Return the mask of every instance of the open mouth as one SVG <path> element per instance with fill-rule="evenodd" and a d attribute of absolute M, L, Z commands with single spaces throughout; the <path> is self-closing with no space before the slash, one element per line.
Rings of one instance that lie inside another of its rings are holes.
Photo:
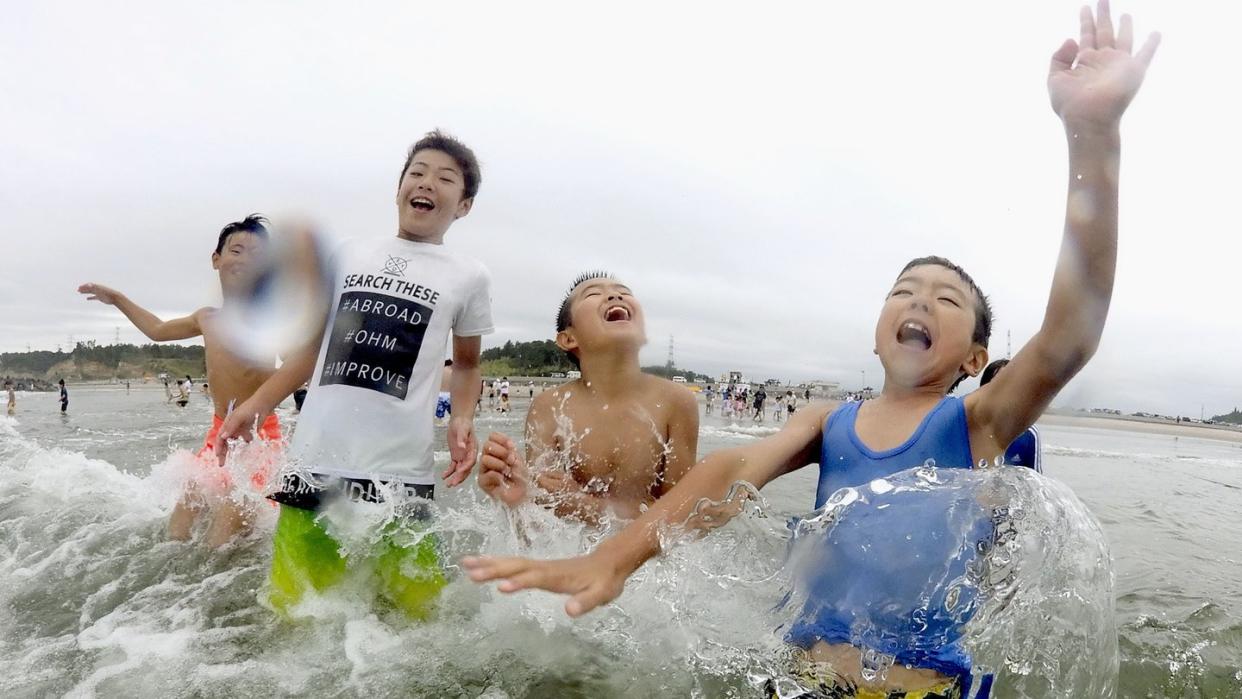
<path fill-rule="evenodd" d="M 435 207 L 434 203 L 424 197 L 416 197 L 410 200 L 411 207 L 421 211 L 432 211 Z"/>
<path fill-rule="evenodd" d="M 619 305 L 615 305 L 608 308 L 605 314 L 605 322 L 612 322 L 631 321 L 631 314 L 628 308 Z"/>
<path fill-rule="evenodd" d="M 925 351 L 930 349 L 932 345 L 932 341 L 930 333 L 926 327 L 917 321 L 907 321 L 900 326 L 897 335 L 897 341 L 902 345 L 914 349 Z"/>

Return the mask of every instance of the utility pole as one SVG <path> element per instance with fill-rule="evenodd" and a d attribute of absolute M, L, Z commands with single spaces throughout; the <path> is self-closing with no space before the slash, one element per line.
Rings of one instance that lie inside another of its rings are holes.
<path fill-rule="evenodd" d="M 1011 344 L 1011 331 L 1007 329 L 1007 350 L 1006 359 L 1012 359 Z"/>
<path fill-rule="evenodd" d="M 675 365 L 674 362 L 674 337 L 670 335 L 666 368 L 671 374 Z"/>
<path fill-rule="evenodd" d="M 119 326 L 116 326 L 115 329 L 114 341 L 114 345 L 120 345 Z"/>

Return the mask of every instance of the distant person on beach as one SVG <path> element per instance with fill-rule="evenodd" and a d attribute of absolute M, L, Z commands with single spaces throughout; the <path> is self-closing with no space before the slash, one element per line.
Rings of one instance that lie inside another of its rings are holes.
<path fill-rule="evenodd" d="M 59 391 L 60 411 L 62 414 L 66 413 L 69 402 L 69 396 L 64 379 L 59 379 Z"/>
<path fill-rule="evenodd" d="M 1035 426 L 1031 425 L 1006 448 L 1004 455 L 1005 464 L 1025 466 L 1042 473 L 1041 444 L 1038 432 Z M 986 367 L 980 376 L 980 388 L 990 383 L 1005 366 L 1009 364 L 1009 359 L 1001 359 L 993 362 Z"/>
<path fill-rule="evenodd" d="M 787 415 L 787 419 L 792 417 L 796 411 L 798 400 L 798 396 L 788 389 L 785 395 L 785 406 Z"/>
<path fill-rule="evenodd" d="M 870 401 L 841 404 L 818 403 L 798 412 L 780 432 L 767 438 L 708 456 L 636 521 L 583 556 L 561 561 L 534 561 L 518 558 L 466 557 L 462 564 L 476 582 L 499 580 L 502 593 L 534 588 L 572 595 L 564 609 L 575 618 L 619 596 L 628 577 L 662 548 L 662 531 L 682 525 L 709 530 L 717 524 L 692 517 L 701 502 L 722 501 L 731 485 L 741 480 L 759 486 L 810 464 L 820 465 L 815 507 L 843 488 L 858 488 L 934 459 L 939 469 L 968 468 L 1003 457 L 1008 446 L 1033 424 L 1059 392 L 1087 363 L 1099 346 L 1112 294 L 1117 258 L 1118 180 L 1121 117 L 1139 88 L 1160 39 L 1155 34 L 1132 56 L 1133 29 L 1126 15 L 1115 34 L 1107 2 L 1101 1 L 1096 14 L 1083 7 L 1079 41 L 1068 40 L 1052 55 L 1047 84 L 1053 108 L 1064 126 L 1069 161 L 1062 245 L 1041 328 L 990 383 L 963 397 L 949 395 L 957 384 L 987 367 L 992 316 L 987 298 L 967 272 L 940 256 L 917 257 L 902 267 L 884 301 L 875 325 L 874 346 L 884 370 L 881 393 Z M 799 659 L 793 669 L 812 696 L 987 697 L 993 677 L 976 677 L 965 628 L 972 616 L 947 584 L 972 574 L 973 555 L 908 557 L 900 560 L 861 554 L 834 539 L 823 538 L 821 554 L 848 563 L 809 570 L 807 606 L 783 628 Z M 944 530 L 943 512 L 923 511 L 914 503 L 876 517 L 902 517 L 906 529 L 920 532 L 921 546 L 935 552 L 936 541 L 956 535 Z M 891 597 L 900 579 L 943 579 L 935 599 Z M 886 604 L 877 628 L 859 628 L 871 601 Z M 866 532 L 875 546 L 900 545 L 881 527 Z M 872 673 L 863 658 L 886 657 L 887 673 Z"/>
<path fill-rule="evenodd" d="M 713 414 L 713 407 L 715 399 L 715 392 L 712 386 L 708 384 L 704 392 L 705 398 L 705 414 L 709 416 Z"/>
<path fill-rule="evenodd" d="M 170 382 L 166 376 L 163 380 L 163 384 L 167 398 L 166 402 L 169 403 L 173 402 L 174 396 L 172 392 Z"/>
<path fill-rule="evenodd" d="M 643 309 L 629 288 L 603 272 L 590 272 L 575 280 L 558 308 L 555 341 L 582 375 L 536 397 L 526 417 L 524 456 L 510 437 L 493 432 L 484 446 L 478 482 L 483 491 L 511 507 L 530 499 L 554 510 L 558 516 L 594 523 L 611 514 L 630 519 L 672 487 L 696 459 L 699 419 L 697 403 L 692 392 L 672 381 L 641 372 L 638 350 L 647 342 Z"/>
<path fill-rule="evenodd" d="M 9 379 L 6 379 L 4 383 L 4 387 L 7 394 L 7 411 L 9 415 L 13 415 L 16 410 L 16 396 L 13 382 Z"/>
<path fill-rule="evenodd" d="M 352 239 L 338 247 L 330 272 L 335 290 L 322 337 L 291 358 L 228 419 L 217 444 L 225 450 L 227 438 L 245 437 L 256 416 L 269 412 L 308 378 L 310 389 L 289 449 L 298 471 L 287 473 L 273 499 L 280 503 L 266 603 L 286 615 L 303 597 L 343 585 L 384 598 L 409 618 L 429 616 L 446 580 L 435 535 L 424 531 L 432 510 L 415 502 L 392 503 L 394 516 L 376 536 L 372 550 L 345 553 L 338 538 L 340 518 L 362 518 L 393 491 L 411 499 L 433 499 L 438 479 L 453 488 L 468 478 L 478 457 L 474 418 L 482 336 L 492 331 L 490 276 L 484 265 L 443 244 L 452 224 L 470 213 L 482 178 L 476 156 L 465 144 L 437 130 L 424 136 L 405 153 L 395 194 L 396 233 Z M 450 338 L 453 363 L 449 391 L 453 411 L 446 428 L 450 463 L 436 479 L 434 414 Z"/>
<path fill-rule="evenodd" d="M 219 547 L 251 527 L 253 511 L 233 493 L 234 484 L 228 471 L 219 467 L 213 445 L 231 406 L 249 399 L 274 371 L 275 357 L 263 365 L 257 365 L 238 356 L 223 339 L 216 320 L 221 309 L 204 307 L 186 316 L 162 320 L 118 291 L 99 284 L 87 283 L 77 289 L 91 299 L 117 307 L 144 335 L 157 343 L 203 336 L 208 384 L 213 384 L 213 421 L 197 454 L 200 464 L 189 480 L 170 517 L 168 530 L 171 538 L 183 541 L 190 539 L 195 521 L 201 514 L 210 516 L 204 542 L 212 548 Z M 237 302 L 259 272 L 268 239 L 266 220 L 255 214 L 225 226 L 220 230 L 211 259 L 212 268 L 217 271 L 225 306 Z M 259 434 L 262 439 L 275 442 L 281 439 L 280 425 L 275 415 L 269 411 L 260 418 Z M 260 490 L 266 485 L 268 463 L 247 464 L 251 472 L 251 489 Z M 188 374 L 178 385 L 179 394 L 175 401 L 184 407 L 188 403 L 193 382 Z M 173 395 L 166 376 L 165 388 L 171 402 Z"/>
<path fill-rule="evenodd" d="M 435 409 L 435 417 L 438 424 L 444 424 L 451 415 L 452 410 L 451 405 L 451 384 L 453 360 L 451 358 L 445 360 L 442 372 L 439 392 Z"/>
<path fill-rule="evenodd" d="M 755 392 L 753 400 L 754 414 L 753 419 L 760 423 L 764 422 L 765 414 L 765 403 L 767 396 L 766 391 L 760 386 Z"/>

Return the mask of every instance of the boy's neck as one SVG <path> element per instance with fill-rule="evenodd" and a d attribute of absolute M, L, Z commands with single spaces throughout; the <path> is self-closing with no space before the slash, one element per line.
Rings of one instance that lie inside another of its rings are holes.
<path fill-rule="evenodd" d="M 886 378 L 881 393 L 874 399 L 884 403 L 897 404 L 907 403 L 920 404 L 932 401 L 938 401 L 944 398 L 948 393 L 941 387 L 935 386 L 911 386 L 899 385 Z"/>
<path fill-rule="evenodd" d="M 594 352 L 588 356 L 579 356 L 581 380 L 592 392 L 605 396 L 613 396 L 623 394 L 633 389 L 642 374 L 637 353 L 629 349 L 612 352 Z"/>
<path fill-rule="evenodd" d="M 404 230 L 399 227 L 397 235 L 398 238 L 406 241 L 420 243 L 436 245 L 443 245 L 444 238 L 448 230 L 443 231 L 427 236 L 417 235 Z"/>

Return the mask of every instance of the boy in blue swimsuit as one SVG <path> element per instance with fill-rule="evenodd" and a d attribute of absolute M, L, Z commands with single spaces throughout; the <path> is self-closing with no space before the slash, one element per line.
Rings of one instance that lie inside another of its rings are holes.
<path fill-rule="evenodd" d="M 986 365 L 991 318 L 986 297 L 962 269 L 940 257 L 916 258 L 903 268 L 883 304 L 875 331 L 875 349 L 885 370 L 883 390 L 874 400 L 836 405 L 814 404 L 796 413 L 779 433 L 750 445 L 714 453 L 690 470 L 677 486 L 628 527 L 585 556 L 559 561 L 474 557 L 462 561 L 475 582 L 499 580 L 501 593 L 536 588 L 572 595 L 564 607 L 575 618 L 619 596 L 629 575 L 660 550 L 660 529 L 686 522 L 701 499 L 722 500 L 730 484 L 744 480 L 761 487 L 783 474 L 814 463 L 821 464 L 816 508 L 839 488 L 862 485 L 934 459 L 940 466 L 965 468 L 1003 455 L 1006 447 L 1037 419 L 1055 396 L 1087 362 L 1098 347 L 1111 297 L 1116 262 L 1119 137 L 1119 120 L 1138 89 L 1159 41 L 1155 34 L 1132 56 L 1133 29 L 1126 15 L 1115 35 L 1107 3 L 1101 1 L 1097 14 L 1083 8 L 1080 42 L 1066 41 L 1052 56 L 1048 84 L 1052 105 L 1065 126 L 1070 163 L 1066 218 L 1061 251 L 1042 328 L 994 381 L 961 399 L 947 395 L 964 377 L 977 375 Z M 829 696 L 959 697 L 971 691 L 970 663 L 961 642 L 961 624 L 928 624 L 926 637 L 907 648 L 859 648 L 838 632 L 850 621 L 829 616 L 797 620 L 788 639 L 805 649 L 807 660 L 831 666 L 834 685 L 820 688 Z M 882 678 L 862 673 L 864 650 L 892 655 L 894 664 Z M 869 591 L 845 569 L 829 571 L 844 588 L 832 591 L 865 597 Z"/>

